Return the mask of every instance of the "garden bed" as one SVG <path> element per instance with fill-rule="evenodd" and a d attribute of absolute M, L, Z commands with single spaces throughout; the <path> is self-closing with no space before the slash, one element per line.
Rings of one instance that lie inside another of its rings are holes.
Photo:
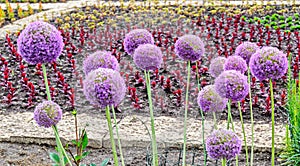
<path fill-rule="evenodd" d="M 125 78 L 128 89 L 126 98 L 117 109 L 119 118 L 125 117 L 132 114 L 144 117 L 149 116 L 147 98 L 143 73 L 136 68 L 132 61 L 132 57 L 125 53 L 122 45 L 125 34 L 135 28 L 144 28 L 149 30 L 155 38 L 155 44 L 162 48 L 164 56 L 163 68 L 151 73 L 155 117 L 167 116 L 175 118 L 183 116 L 185 87 L 186 83 L 186 64 L 177 57 L 174 52 L 174 44 L 178 37 L 188 33 L 196 35 L 204 40 L 206 52 L 205 56 L 197 63 L 192 63 L 192 71 L 189 111 L 189 118 L 200 118 L 199 110 L 196 100 L 198 92 L 196 77 L 197 72 L 200 76 L 200 83 L 202 87 L 214 83 L 214 78 L 207 72 L 211 59 L 220 56 L 226 57 L 233 54 L 237 46 L 243 41 L 251 41 L 263 46 L 267 45 L 279 47 L 283 52 L 292 55 L 293 78 L 298 79 L 300 51 L 299 42 L 300 37 L 297 31 L 287 31 L 288 29 L 277 29 L 273 26 L 269 27 L 257 21 L 249 21 L 249 18 L 257 17 L 262 20 L 267 15 L 279 14 L 280 6 L 260 7 L 243 6 L 227 7 L 210 7 L 186 6 L 181 8 L 177 6 L 162 6 L 152 7 L 144 6 L 140 7 L 98 6 L 94 5 L 80 8 L 49 20 L 49 22 L 59 28 L 64 38 L 65 48 L 56 63 L 48 64 L 47 69 L 52 99 L 60 105 L 66 113 L 76 109 L 79 113 L 83 112 L 93 117 L 101 112 L 98 108 L 91 106 L 82 93 L 82 81 L 84 77 L 82 69 L 83 58 L 97 50 L 107 50 L 112 52 L 120 62 L 121 74 Z M 40 65 L 29 65 L 20 60 L 20 56 L 16 51 L 17 34 L 11 34 L 0 40 L 1 46 L 0 76 L 4 76 L 0 80 L 1 87 L 0 94 L 3 98 L 0 107 L 0 114 L 9 116 L 18 112 L 32 112 L 35 105 L 46 98 L 45 89 Z M 260 82 L 253 77 L 251 85 L 253 100 L 254 119 L 256 124 L 269 125 L 271 120 L 270 114 L 271 108 L 269 89 L 266 82 Z M 285 109 L 286 99 L 286 77 L 275 82 L 275 114 L 276 124 L 280 125 L 287 123 L 287 113 Z M 145 149 L 138 150 L 131 148 L 125 153 L 133 153 L 139 157 L 129 159 L 128 163 L 135 163 L 139 165 L 145 165 Z M 254 165 L 264 165 L 269 162 L 270 152 L 256 152 L 259 154 Z M 246 123 L 250 123 L 249 98 L 247 97 L 242 103 L 243 116 Z M 293 9 L 280 14 L 285 17 L 299 13 L 299 7 L 286 7 Z M 236 103 L 232 103 L 234 121 L 240 120 Z M 227 119 L 227 110 L 216 114 L 220 121 Z M 95 150 L 95 157 L 99 154 L 106 156 L 109 152 L 104 149 L 105 153 Z M 212 120 L 212 115 L 206 114 L 206 120 Z M 47 161 L 47 153 L 39 156 Z M 4 143 L 4 146 L 17 146 L 16 144 Z M 0 154 L 13 153 L 0 151 Z M 258 12 L 250 14 L 255 8 Z M 36 145 L 27 145 L 36 149 Z M 196 72 L 196 65 L 200 69 Z M 34 154 L 33 158 L 40 155 Z M 24 159 L 20 158 L 20 163 Z"/>

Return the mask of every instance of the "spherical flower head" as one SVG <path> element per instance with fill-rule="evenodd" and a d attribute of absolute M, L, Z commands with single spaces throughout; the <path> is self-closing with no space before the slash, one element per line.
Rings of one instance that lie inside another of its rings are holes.
<path fill-rule="evenodd" d="M 215 90 L 215 89 L 214 85 L 207 85 L 209 86 L 205 86 L 198 94 L 197 102 L 200 107 L 202 111 L 207 112 L 215 112 L 224 110 L 224 107 L 225 109 L 227 103 L 227 99 L 221 97 Z"/>
<path fill-rule="evenodd" d="M 256 43 L 248 42 L 244 42 L 238 46 L 235 51 L 235 54 L 234 55 L 242 57 L 246 62 L 248 65 L 250 60 L 250 59 L 253 54 L 258 50 L 261 49 L 257 45 Z"/>
<path fill-rule="evenodd" d="M 47 63 L 49 63 L 57 59 L 57 58 L 61 53 L 64 46 L 63 40 L 60 32 L 52 25 L 48 23 L 40 21 L 36 21 L 29 24 L 20 34 L 17 40 L 17 43 L 18 51 L 24 60 L 30 64 Z"/>
<path fill-rule="evenodd" d="M 129 32 L 129 33 L 125 35 L 124 44 L 124 48 L 126 52 L 130 55 L 134 55 L 133 54 L 135 50 L 139 45 L 146 44 L 154 44 L 154 39 L 151 33 L 148 31 L 144 29 L 136 29 Z"/>
<path fill-rule="evenodd" d="M 215 89 L 216 91 L 221 97 L 229 99 L 236 101 L 239 101 L 245 98 L 247 95 L 249 91 L 249 85 L 247 81 L 247 77 L 239 72 L 234 70 L 229 70 L 222 72 L 215 80 Z"/>
<path fill-rule="evenodd" d="M 204 43 L 202 41 L 198 36 L 192 35 L 184 35 L 177 40 L 175 44 L 175 53 L 182 59 L 186 61 L 196 61 L 200 59 L 203 55 L 205 51 L 204 47 Z"/>
<path fill-rule="evenodd" d="M 255 77 L 262 81 L 262 80 L 271 79 L 278 79 L 285 75 L 286 72 L 288 67 L 288 61 L 286 55 L 281 51 L 274 47 L 263 47 L 263 48 L 259 50 L 253 55 L 252 56 L 250 60 L 249 65 L 251 72 Z"/>
<path fill-rule="evenodd" d="M 86 97 L 90 102 L 90 103 L 98 106 L 101 108 L 106 108 L 104 107 L 113 105 L 116 106 L 124 99 L 126 90 L 125 82 L 118 71 L 106 68 L 98 68 L 98 69 L 91 71 L 86 77 L 83 83 L 83 90 Z"/>
<path fill-rule="evenodd" d="M 226 58 L 224 57 L 216 57 L 218 58 L 214 58 L 211 62 L 210 66 L 209 67 L 209 72 L 212 77 L 216 77 L 220 75 L 224 70 L 224 65 L 226 61 Z"/>
<path fill-rule="evenodd" d="M 143 70 L 152 70 L 159 69 L 162 63 L 162 57 L 163 57 L 161 49 L 155 45 L 149 44 L 142 44 L 144 45 L 140 45 L 135 51 L 133 57 L 133 59 L 136 65 Z"/>
<path fill-rule="evenodd" d="M 221 130 L 216 130 L 211 133 L 207 138 L 206 140 L 206 144 L 207 152 L 209 156 L 210 157 L 217 160 L 218 159 L 225 159 L 229 160 L 240 154 L 242 147 L 242 142 L 239 138 L 234 132 L 227 130 L 219 129 Z"/>
<path fill-rule="evenodd" d="M 54 125 L 55 125 L 61 120 L 62 116 L 62 111 L 59 105 L 52 101 L 45 101 L 37 105 L 34 111 L 34 118 L 38 125 L 42 127 L 48 128 Z"/>
<path fill-rule="evenodd" d="M 224 70 L 235 70 L 241 72 L 243 74 L 244 74 L 246 70 L 247 71 L 248 68 L 246 62 L 242 57 L 238 56 L 229 56 L 226 61 L 224 65 Z"/>
<path fill-rule="evenodd" d="M 111 53 L 112 52 L 104 51 L 96 51 L 96 52 L 92 54 L 87 57 L 86 58 L 83 63 L 83 68 L 85 75 L 86 75 L 93 70 L 100 68 L 109 68 L 118 71 L 120 70 L 118 61 L 117 60 Z"/>

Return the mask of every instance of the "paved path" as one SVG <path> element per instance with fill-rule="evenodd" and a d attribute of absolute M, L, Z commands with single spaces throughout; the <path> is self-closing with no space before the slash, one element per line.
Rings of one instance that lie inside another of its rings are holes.
<path fill-rule="evenodd" d="M 3 141 L 25 143 L 48 144 L 55 145 L 53 134 L 51 129 L 46 129 L 38 127 L 32 119 L 32 113 L 18 113 L 16 114 L 8 113 L 8 115 L 0 115 L 1 122 L 0 125 L 0 142 Z M 134 146 L 139 147 L 146 147 L 150 141 L 148 133 L 145 124 L 150 131 L 150 119 L 151 118 L 131 115 L 126 117 L 120 121 L 120 134 L 122 143 L 124 147 L 130 147 Z M 0 29 L 0 38 L 4 37 L 7 31 L 15 32 L 22 28 L 26 24 L 37 19 L 37 17 L 43 18 L 44 14 L 47 18 L 51 18 L 53 16 L 59 16 L 63 12 L 74 10 L 75 6 L 80 7 L 86 4 L 86 1 L 70 1 L 66 3 L 46 4 L 43 5 L 44 9 L 50 9 L 48 10 L 16 21 Z M 157 138 L 158 142 L 162 142 L 170 146 L 178 147 L 182 143 L 183 123 L 183 118 L 157 117 L 155 121 L 156 125 Z M 80 125 L 89 124 L 87 130 L 90 140 L 89 146 L 96 148 L 105 147 L 110 148 L 109 138 L 105 117 L 101 115 L 90 116 L 84 113 L 78 115 Z M 259 150 L 270 150 L 271 144 L 271 124 L 265 124 L 263 125 L 255 125 L 255 148 Z M 197 146 L 201 146 L 202 142 L 201 129 L 201 121 L 192 118 L 188 120 L 188 143 Z M 74 139 L 73 117 L 69 114 L 65 114 L 63 120 L 59 123 L 58 128 L 63 140 L 69 140 Z M 285 131 L 285 127 L 282 125 L 276 125 L 276 142 L 277 148 L 282 147 L 284 141 Z M 205 121 L 205 135 L 209 134 L 213 130 L 212 121 Z M 250 145 L 250 125 L 246 123 L 246 130 L 248 141 L 248 145 Z M 241 137 L 241 126 L 239 122 L 235 122 L 237 132 Z M 226 125 L 226 121 L 220 121 L 217 128 L 224 128 Z M 87 4 L 91 5 L 99 2 L 93 0 L 89 0 Z M 241 1 L 234 1 L 235 4 L 241 3 Z M 36 5 L 31 5 L 35 8 L 39 7 Z M 27 4 L 23 4 L 25 9 L 26 5 Z"/>

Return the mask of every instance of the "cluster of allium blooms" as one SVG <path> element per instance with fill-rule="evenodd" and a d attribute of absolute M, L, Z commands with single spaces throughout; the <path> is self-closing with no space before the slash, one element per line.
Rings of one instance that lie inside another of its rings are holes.
<path fill-rule="evenodd" d="M 39 21 L 35 21 L 37 22 L 30 23 L 20 34 L 17 40 L 18 51 L 21 55 L 24 60 L 30 64 L 47 63 L 54 61 L 61 53 L 64 46 L 63 40 L 60 32 L 52 25 L 45 22 Z"/>
<path fill-rule="evenodd" d="M 288 66 L 288 61 L 286 55 L 281 51 L 276 48 L 272 47 L 263 47 L 263 48 L 259 50 L 254 54 L 252 56 L 250 60 L 249 65 L 251 72 L 254 76 L 260 80 L 270 79 L 277 79 L 282 77 L 286 73 Z"/>
<path fill-rule="evenodd" d="M 248 68 L 246 62 L 242 57 L 238 56 L 229 56 L 226 61 L 224 65 L 224 70 L 235 70 L 241 72 L 242 74 L 246 72 Z"/>
<path fill-rule="evenodd" d="M 124 48 L 126 52 L 130 55 L 134 55 L 133 54 L 135 50 L 139 45 L 146 44 L 154 44 L 154 38 L 153 38 L 151 33 L 144 29 L 136 29 L 129 32 L 129 33 L 125 35 L 124 44 Z"/>
<path fill-rule="evenodd" d="M 202 41 L 198 36 L 192 35 L 184 35 L 177 40 L 175 44 L 175 53 L 182 59 L 188 61 L 195 61 L 200 59 L 203 55 L 205 51 L 204 47 L 204 43 Z"/>
<path fill-rule="evenodd" d="M 133 59 L 136 65 L 143 70 L 152 70 L 159 69 L 161 65 L 162 61 L 162 57 L 163 57 L 161 49 L 155 45 L 149 44 L 143 44 L 145 45 L 140 45 L 135 51 L 133 57 Z"/>
<path fill-rule="evenodd" d="M 256 43 L 248 42 L 244 42 L 238 46 L 235 51 L 235 55 L 238 56 L 242 57 L 246 62 L 248 65 L 250 60 L 250 59 L 253 54 L 258 50 L 259 50 L 259 45 L 258 47 Z"/>
<path fill-rule="evenodd" d="M 249 85 L 247 81 L 247 77 L 239 72 L 234 70 L 228 70 L 223 72 L 216 78 L 215 83 L 215 87 L 216 91 L 221 97 L 230 99 L 235 101 L 239 101 L 245 98 L 249 91 Z"/>
<path fill-rule="evenodd" d="M 44 101 L 36 106 L 34 113 L 34 118 L 38 125 L 41 126 L 48 128 L 54 125 L 55 125 L 61 120 L 62 116 L 62 111 L 59 105 L 52 101 Z"/>
<path fill-rule="evenodd" d="M 83 83 L 83 87 L 84 93 L 86 97 L 90 102 L 90 103 L 98 106 L 101 108 L 105 108 L 106 106 L 117 105 L 122 101 L 125 96 L 126 88 L 124 79 L 121 76 L 119 72 L 111 69 L 105 68 L 98 68 L 98 69 L 91 71 L 86 77 Z"/>
<path fill-rule="evenodd" d="M 226 61 L 226 58 L 224 57 L 216 57 L 218 58 L 214 58 L 211 62 L 210 66 L 209 67 L 209 72 L 212 77 L 216 77 L 220 75 L 224 70 L 224 65 Z"/>
<path fill-rule="evenodd" d="M 234 132 L 228 130 L 224 130 L 222 129 L 220 130 L 215 130 L 212 134 L 207 137 L 206 142 L 206 147 L 208 155 L 212 158 L 217 160 L 218 159 L 225 159 L 229 160 L 233 158 L 241 152 L 242 146 L 242 142 Z"/>
<path fill-rule="evenodd" d="M 90 55 L 84 60 L 83 65 L 83 69 L 86 76 L 90 71 L 100 68 L 109 68 L 114 70 L 119 71 L 119 64 L 117 60 L 111 53 L 112 52 L 104 51 L 96 51 L 96 52 Z"/>
<path fill-rule="evenodd" d="M 205 86 L 198 94 L 197 102 L 200 107 L 202 111 L 207 112 L 215 112 L 224 110 L 224 107 L 225 109 L 227 103 L 227 99 L 221 97 L 215 90 L 215 89 L 214 85 L 207 85 L 209 86 Z"/>

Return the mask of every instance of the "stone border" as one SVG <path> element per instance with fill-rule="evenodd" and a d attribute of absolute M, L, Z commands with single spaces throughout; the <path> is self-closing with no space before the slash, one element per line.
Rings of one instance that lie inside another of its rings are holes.
<path fill-rule="evenodd" d="M 53 133 L 52 128 L 47 128 L 39 127 L 32 118 L 34 114 L 31 112 L 26 112 L 22 113 L 10 113 L 7 115 L 0 115 L 1 122 L 0 125 L 0 142 L 9 142 L 28 143 L 41 144 L 56 145 Z M 123 148 L 124 147 L 147 147 L 151 141 L 150 136 L 151 129 L 150 124 L 150 118 L 136 115 L 131 115 L 118 120 L 119 122 L 119 133 Z M 85 113 L 78 113 L 78 124 L 81 129 L 85 127 L 89 138 L 89 147 L 96 148 L 110 148 L 110 141 L 108 131 L 107 122 L 104 114 L 98 114 L 92 115 Z M 183 141 L 183 118 L 175 118 L 163 116 L 155 117 L 155 125 L 157 141 L 166 145 L 167 147 L 180 148 Z M 268 124 L 260 124 L 254 126 L 255 132 L 255 150 L 262 151 L 271 151 L 271 123 Z M 190 118 L 189 117 L 187 130 L 188 146 L 202 148 L 202 126 L 201 120 Z M 75 139 L 74 117 L 69 113 L 65 113 L 62 120 L 57 126 L 63 142 L 66 143 L 66 140 L 70 140 Z M 285 125 L 275 125 L 276 134 L 275 143 L 277 150 L 279 150 L 284 147 Z M 251 145 L 251 125 L 247 122 L 245 125 L 248 149 Z M 205 120 L 205 137 L 213 131 L 213 121 L 209 120 Z M 240 122 L 234 122 L 235 130 L 241 139 L 243 138 Z M 226 128 L 226 121 L 219 121 L 217 128 Z M 114 132 L 115 139 L 117 138 Z"/>

